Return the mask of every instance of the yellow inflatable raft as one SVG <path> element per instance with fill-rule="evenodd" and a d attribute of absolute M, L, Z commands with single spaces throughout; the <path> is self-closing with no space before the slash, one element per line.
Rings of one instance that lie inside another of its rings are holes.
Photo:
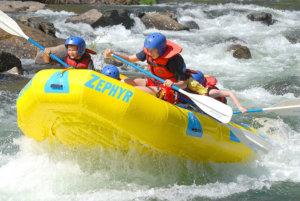
<path fill-rule="evenodd" d="M 240 141 L 236 134 L 245 131 L 253 133 L 257 133 L 254 129 L 232 123 L 223 124 L 204 114 L 179 107 L 168 103 L 126 84 L 91 70 L 76 70 L 72 69 L 63 73 L 59 70 L 45 70 L 38 72 L 20 93 L 17 101 L 18 123 L 20 128 L 25 135 L 38 141 L 48 139 L 52 141 L 58 140 L 65 144 L 74 146 L 79 145 L 108 147 L 117 149 L 128 150 L 133 148 L 143 151 L 151 149 L 182 158 L 202 162 L 238 162 L 250 160 L 256 156 L 256 152 Z"/>

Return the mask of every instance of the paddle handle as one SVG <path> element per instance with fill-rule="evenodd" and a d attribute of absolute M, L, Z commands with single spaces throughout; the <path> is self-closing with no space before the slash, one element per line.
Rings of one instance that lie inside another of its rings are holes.
<path fill-rule="evenodd" d="M 135 65 L 120 57 L 115 54 L 112 54 L 113 57 L 133 67 L 138 70 L 143 72 L 144 73 L 157 80 L 161 82 L 162 83 L 163 83 L 166 81 L 157 76 Z M 171 87 L 176 90 L 179 91 L 181 91 L 179 90 L 181 89 L 176 86 L 172 85 Z"/>
<path fill-rule="evenodd" d="M 247 113 L 256 112 L 261 112 L 264 110 L 262 109 L 254 109 L 252 110 L 247 110 Z M 233 114 L 242 114 L 242 112 L 240 111 L 234 111 Z"/>
<path fill-rule="evenodd" d="M 295 114 L 300 114 L 300 105 L 291 105 L 289 106 L 285 106 L 273 107 L 269 108 L 255 109 L 246 111 L 249 113 L 250 112 L 258 112 L 269 111 L 274 112 L 284 110 L 290 110 Z M 233 114 L 241 114 L 241 111 L 234 111 Z"/>
<path fill-rule="evenodd" d="M 50 53 L 50 56 L 64 66 L 68 68 L 69 68 L 71 67 L 56 56 L 54 54 Z M 45 51 L 45 48 L 33 40 L 34 39 L 28 38 L 28 42 L 29 41 L 35 45 L 42 50 Z"/>

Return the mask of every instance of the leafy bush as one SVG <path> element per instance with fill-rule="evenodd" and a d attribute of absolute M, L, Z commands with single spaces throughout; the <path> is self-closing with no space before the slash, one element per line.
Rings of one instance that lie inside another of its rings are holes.
<path fill-rule="evenodd" d="M 149 5 L 151 5 L 156 4 L 156 0 L 140 0 L 140 4 Z"/>

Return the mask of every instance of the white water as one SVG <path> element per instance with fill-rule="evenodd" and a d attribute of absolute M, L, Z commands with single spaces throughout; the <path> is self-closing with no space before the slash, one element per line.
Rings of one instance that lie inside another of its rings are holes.
<path fill-rule="evenodd" d="M 176 158 L 155 153 L 151 156 L 138 153 L 134 150 L 125 153 L 118 151 L 95 148 L 86 149 L 82 148 L 75 149 L 58 144 L 52 146 L 45 142 L 38 143 L 31 139 L 24 137 L 17 138 L 11 145 L 18 146 L 20 150 L 13 154 L 4 154 L 0 152 L 0 200 L 59 200 L 63 201 L 86 200 L 113 200 L 117 201 L 128 200 L 165 200 L 180 201 L 201 198 L 213 199 L 218 198 L 225 198 L 231 195 L 270 187 L 277 182 L 289 181 L 295 183 L 300 183 L 300 120 L 281 117 L 270 114 L 249 114 L 242 116 L 236 116 L 234 120 L 255 125 L 259 123 L 261 128 L 271 137 L 274 148 L 269 154 L 263 155 L 255 161 L 245 164 L 204 164 L 181 160 Z M 180 22 L 193 19 L 199 26 L 200 30 L 173 32 L 175 31 L 161 31 L 169 39 L 181 45 L 184 49 L 182 54 L 188 67 L 201 70 L 206 74 L 217 76 L 219 88 L 233 90 L 244 106 L 249 109 L 268 107 L 282 100 L 295 98 L 293 94 L 274 95 L 265 90 L 262 86 L 272 80 L 285 76 L 299 75 L 300 51 L 300 44 L 291 44 L 283 35 L 299 26 L 300 12 L 282 11 L 251 5 L 239 5 L 231 4 L 210 6 L 193 4 L 181 4 L 177 10 L 177 16 Z M 139 19 L 132 16 L 136 22 L 135 27 L 128 31 L 121 25 L 110 27 L 92 29 L 89 25 L 65 23 L 64 19 L 73 14 L 66 12 L 55 12 L 47 10 L 42 10 L 32 15 L 47 17 L 54 22 L 55 26 L 59 29 L 58 37 L 66 38 L 71 35 L 81 36 L 101 54 L 107 48 L 134 54 L 141 50 L 145 36 L 159 30 L 151 29 L 146 29 Z M 233 36 L 237 37 L 246 42 L 252 54 L 252 60 L 238 60 L 232 57 L 232 53 L 225 50 L 231 43 L 224 43 L 220 41 Z M 278 22 L 271 26 L 267 26 L 260 23 L 247 20 L 246 15 L 252 11 L 262 11 L 271 13 Z M 9 131 L 3 130 L 1 125 L 1 132 L 7 133 L 12 130 L 16 130 L 16 123 L 8 123 L 16 120 L 16 115 L 8 112 L 16 107 L 11 103 L 0 110 L 1 122 L 7 115 L 9 118 L 0 123 L 11 125 Z M 104 55 L 99 54 L 93 58 L 97 68 L 102 68 Z M 207 17 L 206 12 L 225 12 L 225 14 L 212 19 Z M 127 71 L 134 71 L 128 66 Z M 230 105 L 235 107 L 230 100 Z"/>

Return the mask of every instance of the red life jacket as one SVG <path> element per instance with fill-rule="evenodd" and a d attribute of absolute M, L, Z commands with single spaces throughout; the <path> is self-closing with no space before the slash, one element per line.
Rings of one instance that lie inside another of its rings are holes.
<path fill-rule="evenodd" d="M 182 48 L 178 45 L 168 40 L 166 41 L 167 48 L 164 54 L 156 59 L 153 59 L 145 47 L 143 49 L 146 54 L 146 57 L 149 69 L 150 69 L 151 73 L 165 80 L 168 79 L 169 79 L 174 82 L 176 82 L 177 81 L 174 74 L 169 70 L 167 69 L 166 65 L 171 58 L 179 54 L 182 50 Z"/>
<path fill-rule="evenodd" d="M 94 51 L 89 49 L 86 49 L 86 51 L 84 55 L 78 60 L 73 59 L 71 58 L 67 55 L 65 55 L 65 63 L 76 68 L 83 69 L 88 69 L 88 66 L 91 59 L 91 57 L 89 53 L 94 54 L 98 54 Z M 66 66 L 65 69 L 67 69 Z"/>
<path fill-rule="evenodd" d="M 216 86 L 217 82 L 216 78 L 211 76 L 207 76 L 207 75 L 205 76 L 206 82 L 206 86 L 204 87 L 208 89 L 208 94 L 209 92 L 209 90 L 214 89 L 219 89 Z M 220 101 L 221 102 L 225 104 L 227 104 L 227 100 L 226 97 L 215 97 L 215 99 Z"/>

